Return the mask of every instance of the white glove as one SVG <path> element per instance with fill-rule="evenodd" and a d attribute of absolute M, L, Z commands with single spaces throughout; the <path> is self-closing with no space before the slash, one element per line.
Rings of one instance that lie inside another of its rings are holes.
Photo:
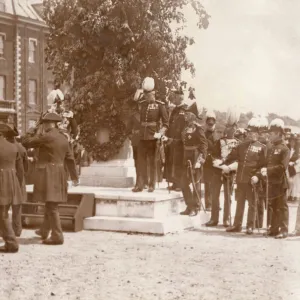
<path fill-rule="evenodd" d="M 170 139 L 168 137 L 164 136 L 163 135 L 162 140 L 164 142 L 166 142 Z"/>
<path fill-rule="evenodd" d="M 289 166 L 294 166 L 296 164 L 293 162 L 289 162 Z"/>
<path fill-rule="evenodd" d="M 218 159 L 217 159 L 213 161 L 213 167 L 220 167 L 220 163 L 221 164 L 224 162 L 222 160 Z"/>
<path fill-rule="evenodd" d="M 253 184 L 257 184 L 259 180 L 260 179 L 256 176 L 253 176 L 251 179 L 251 183 Z"/>
<path fill-rule="evenodd" d="M 28 157 L 28 161 L 33 162 L 34 160 L 34 158 L 32 157 Z"/>
<path fill-rule="evenodd" d="M 267 176 L 267 168 L 262 168 L 261 171 L 261 175 L 263 176 Z"/>
<path fill-rule="evenodd" d="M 193 167 L 196 169 L 200 169 L 201 167 L 201 163 L 200 162 L 196 162 L 195 166 Z"/>
<path fill-rule="evenodd" d="M 230 166 L 224 165 L 221 167 L 224 173 L 226 174 L 230 173 L 231 169 L 228 167 Z"/>
<path fill-rule="evenodd" d="M 162 135 L 162 134 L 158 132 L 159 133 L 155 133 L 154 136 L 155 139 L 161 139 Z"/>

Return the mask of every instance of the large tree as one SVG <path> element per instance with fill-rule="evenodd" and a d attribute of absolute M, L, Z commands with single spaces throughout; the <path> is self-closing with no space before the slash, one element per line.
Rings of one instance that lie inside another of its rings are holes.
<path fill-rule="evenodd" d="M 195 71 L 194 65 L 186 56 L 187 47 L 194 44 L 194 38 L 183 33 L 187 21 L 182 10 L 189 5 L 194 9 L 198 28 L 207 28 L 209 16 L 202 5 L 196 0 L 69 0 L 44 0 L 44 16 L 50 30 L 46 50 L 46 62 L 57 78 L 64 81 L 70 82 L 72 77 L 72 91 L 75 110 L 80 113 L 83 131 L 81 135 L 81 140 L 87 150 L 92 152 L 97 160 L 107 160 L 118 151 L 125 138 L 123 131 L 124 125 L 119 121 L 125 104 L 132 99 L 136 89 L 140 87 L 142 79 L 147 76 L 154 77 L 158 94 L 162 100 L 166 95 L 167 89 L 177 84 L 180 79 L 182 69 L 189 70 L 193 75 Z M 101 145 L 91 142 L 97 126 L 111 127 L 111 142 Z"/>

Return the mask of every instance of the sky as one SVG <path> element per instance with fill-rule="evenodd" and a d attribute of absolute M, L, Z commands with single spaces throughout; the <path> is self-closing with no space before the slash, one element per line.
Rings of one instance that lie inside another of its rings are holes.
<path fill-rule="evenodd" d="M 211 17 L 210 24 L 207 30 L 197 30 L 195 16 L 193 9 L 185 9 L 185 14 L 188 21 L 187 33 L 195 37 L 196 44 L 188 49 L 188 57 L 194 62 L 196 69 L 196 75 L 193 79 L 186 72 L 182 77 L 196 88 L 197 103 L 209 109 L 227 110 L 229 106 L 238 105 L 242 111 L 252 111 L 259 114 L 276 113 L 289 116 L 297 120 L 300 118 L 300 0 L 200 0 Z"/>

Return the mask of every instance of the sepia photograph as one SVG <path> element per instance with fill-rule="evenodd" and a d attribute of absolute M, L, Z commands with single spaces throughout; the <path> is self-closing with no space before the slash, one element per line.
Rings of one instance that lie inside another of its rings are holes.
<path fill-rule="evenodd" d="M 300 0 L 0 0 L 0 300 L 254 300 L 300 300 L 300 86 Z"/>

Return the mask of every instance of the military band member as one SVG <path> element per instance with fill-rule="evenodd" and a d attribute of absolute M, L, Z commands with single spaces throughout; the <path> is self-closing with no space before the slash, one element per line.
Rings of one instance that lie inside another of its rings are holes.
<path fill-rule="evenodd" d="M 233 226 L 226 229 L 227 232 L 241 232 L 245 205 L 246 200 L 248 200 L 247 234 L 252 234 L 253 232 L 255 216 L 255 201 L 253 189 L 251 182 L 252 176 L 264 165 L 265 161 L 266 147 L 258 141 L 259 120 L 253 118 L 248 122 L 247 133 L 247 137 L 245 141 L 237 146 L 229 155 L 225 161 L 225 165 L 228 165 L 234 162 L 238 162 L 238 165 L 236 179 L 237 186 L 236 195 L 237 204 L 235 217 Z"/>
<path fill-rule="evenodd" d="M 0 252 L 4 252 L 13 253 L 18 252 L 19 246 L 11 223 L 9 219 L 8 212 L 11 205 L 20 205 L 22 201 L 22 194 L 20 186 L 24 177 L 22 163 L 17 146 L 6 140 L 5 135 L 14 133 L 12 128 L 5 124 L 0 124 L 0 188 L 1 192 L 0 197 L 0 232 L 2 233 L 2 237 L 5 243 L 4 247 L 0 247 Z"/>
<path fill-rule="evenodd" d="M 141 168 L 141 172 L 147 173 L 147 158 L 149 159 L 149 185 L 148 192 L 153 192 L 155 188 L 156 178 L 156 154 L 157 140 L 161 139 L 168 127 L 168 114 L 164 103 L 155 99 L 154 82 L 152 78 L 153 84 L 152 88 L 146 88 L 147 83 L 146 78 L 143 83 L 144 89 L 144 93 L 143 97 L 139 102 L 141 106 L 140 118 L 141 122 L 140 127 L 140 140 L 138 148 L 138 157 L 139 165 Z M 131 191 L 136 192 L 142 192 L 145 184 L 144 180 L 147 176 L 147 174 L 139 176 L 137 180 L 137 186 Z"/>
<path fill-rule="evenodd" d="M 289 161 L 290 151 L 284 142 L 284 122 L 280 119 L 275 119 L 270 123 L 269 134 L 269 139 L 273 146 L 267 150 L 266 166 L 261 169 L 257 176 L 252 179 L 253 183 L 257 183 L 259 178 L 267 177 L 268 181 L 268 188 L 269 204 L 273 214 L 271 222 L 271 226 L 267 233 L 267 235 L 280 239 L 288 237 L 288 225 L 289 213 L 287 201 L 287 193 L 288 184 L 286 175 L 286 171 Z"/>
<path fill-rule="evenodd" d="M 67 202 L 67 190 L 68 186 L 67 179 L 67 175 L 64 168 L 64 163 L 66 163 L 74 186 L 78 185 L 78 178 L 76 170 L 75 163 L 69 144 L 65 136 L 61 133 L 57 127 L 57 123 L 61 121 L 61 117 L 54 113 L 46 113 L 41 120 L 44 126 L 45 133 L 41 135 L 30 136 L 30 134 L 24 137 L 23 142 L 24 146 L 30 148 L 39 148 L 38 159 L 35 171 L 33 198 L 34 202 L 45 202 L 45 210 L 44 221 L 42 226 L 42 230 L 35 232 L 42 237 L 44 244 L 53 245 L 63 244 L 64 240 L 58 208 L 59 203 Z M 51 230 L 51 238 L 48 237 Z"/>
<path fill-rule="evenodd" d="M 169 127 L 166 134 L 169 140 L 168 144 L 166 146 L 166 155 L 165 176 L 167 181 L 173 184 L 169 189 L 172 190 L 180 190 L 181 181 L 183 166 L 183 157 L 184 151 L 182 139 L 182 133 L 186 126 L 185 113 L 188 109 L 188 105 L 184 101 L 184 92 L 181 88 L 177 90 L 173 90 L 173 97 L 172 102 L 175 106 L 172 111 L 169 120 Z"/>
<path fill-rule="evenodd" d="M 208 144 L 207 157 L 203 167 L 204 174 L 205 198 L 205 206 L 206 210 L 210 211 L 211 210 L 212 202 L 212 188 L 213 188 L 211 183 L 214 169 L 213 164 L 213 159 L 211 155 L 211 153 L 213 150 L 215 142 L 219 139 L 215 132 L 216 122 L 216 116 L 214 112 L 209 110 L 206 114 L 206 127 L 205 134 Z"/>

